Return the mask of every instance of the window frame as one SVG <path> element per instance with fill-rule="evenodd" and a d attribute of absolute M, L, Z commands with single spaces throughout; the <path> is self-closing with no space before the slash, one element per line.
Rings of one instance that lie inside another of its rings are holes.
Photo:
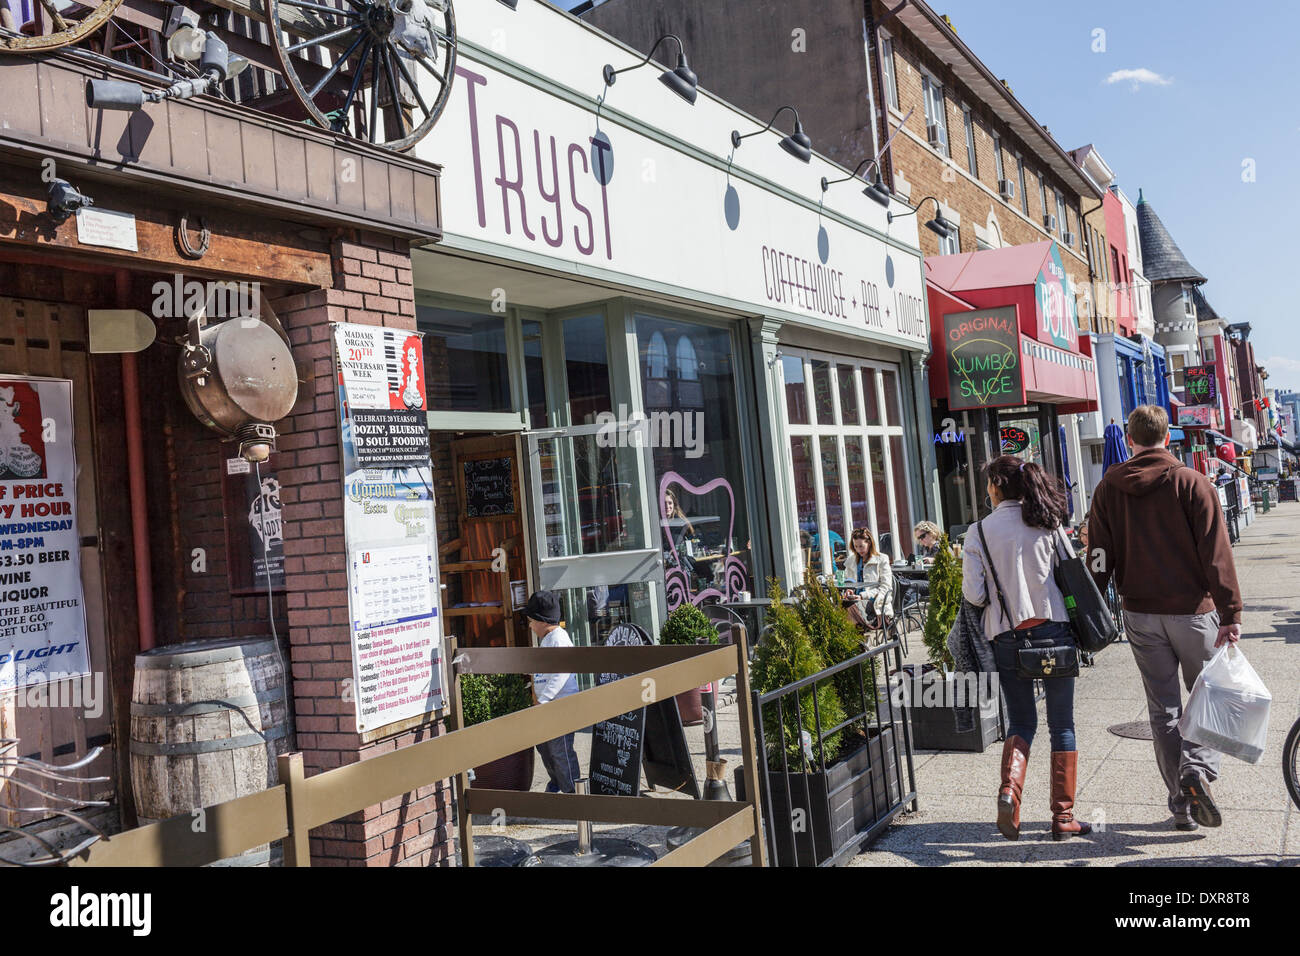
<path fill-rule="evenodd" d="M 922 83 L 923 105 L 926 124 L 926 141 L 929 145 L 928 126 L 937 125 L 941 134 L 942 148 L 930 147 L 943 155 L 951 158 L 951 144 L 946 115 L 946 101 L 943 82 L 922 68 Z M 937 110 L 937 115 L 932 114 L 932 110 Z"/>
<path fill-rule="evenodd" d="M 1001 136 L 993 132 L 992 139 L 995 164 L 995 174 L 999 188 L 1001 183 L 1005 178 L 1005 174 L 1004 163 L 1002 155 Z"/>
<path fill-rule="evenodd" d="M 1021 200 L 1023 211 L 1026 216 L 1030 215 L 1029 206 L 1029 200 L 1027 188 L 1027 174 L 1023 154 L 1017 151 L 1016 156 L 1018 167 L 1018 182 L 1021 194 Z"/>
<path fill-rule="evenodd" d="M 898 113 L 901 109 L 894 58 L 894 37 L 882 28 L 879 32 L 879 54 L 885 86 L 886 107 Z"/>
<path fill-rule="evenodd" d="M 967 104 L 962 105 L 964 129 L 966 138 L 967 156 L 970 175 L 977 180 L 979 179 L 977 155 L 975 139 L 975 129 L 974 120 L 971 109 Z"/>
<path fill-rule="evenodd" d="M 864 452 L 863 469 L 868 523 L 879 545 L 879 523 L 876 510 L 873 473 L 870 460 L 870 438 L 880 439 L 884 456 L 886 499 L 890 510 L 892 559 L 901 558 L 904 533 L 909 535 L 914 513 L 910 451 L 907 440 L 904 370 L 901 365 L 885 361 L 797 348 L 782 349 L 782 359 L 796 358 L 802 361 L 806 406 L 810 409 L 809 424 L 791 424 L 788 415 L 784 367 L 779 387 L 781 420 L 784 428 L 782 451 L 786 478 L 792 491 L 796 486 L 791 445 L 793 438 L 811 438 L 813 477 L 819 540 L 830 544 L 829 531 L 839 531 L 848 543 L 854 522 L 845 445 L 845 437 L 861 437 Z M 821 438 L 834 437 L 836 444 L 844 528 L 829 529 L 822 465 Z M 884 371 L 893 371 L 900 422 L 871 425 L 867 424 L 863 370 L 870 370 L 882 419 L 886 419 L 890 405 L 886 400 Z M 817 422 L 812 364 L 816 361 L 828 362 L 834 422 L 825 424 Z M 859 425 L 844 424 L 840 398 L 839 376 L 841 367 L 852 367 Z M 904 501 L 900 507 L 894 485 L 893 437 L 900 437 L 903 454 L 902 472 Z M 819 548 L 822 573 L 834 573 L 831 547 Z M 794 552 L 803 555 L 796 538 Z M 793 521 L 798 528 L 799 517 L 796 513 Z"/>

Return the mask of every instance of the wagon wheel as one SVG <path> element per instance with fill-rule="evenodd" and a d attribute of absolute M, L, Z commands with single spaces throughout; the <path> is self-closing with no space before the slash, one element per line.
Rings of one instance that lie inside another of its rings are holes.
<path fill-rule="evenodd" d="M 38 0 L 32 6 L 34 17 L 26 23 L 17 22 L 10 9 L 0 1 L 0 52 L 26 53 L 55 50 L 78 42 L 98 29 L 112 16 L 124 0 L 78 0 L 72 3 L 67 0 Z"/>
<path fill-rule="evenodd" d="M 268 22 L 286 80 L 310 116 L 321 127 L 351 134 L 394 150 L 407 150 L 431 130 L 444 108 L 454 78 L 456 37 L 452 0 L 267 0 Z M 310 82 L 305 82 L 298 73 L 315 55 L 319 62 Z"/>

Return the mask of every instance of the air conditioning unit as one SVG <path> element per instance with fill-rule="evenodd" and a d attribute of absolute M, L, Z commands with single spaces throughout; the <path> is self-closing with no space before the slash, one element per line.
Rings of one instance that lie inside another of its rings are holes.
<path fill-rule="evenodd" d="M 1045 214 L 1043 221 L 1045 229 L 1050 232 L 1056 232 L 1058 224 L 1056 216 L 1052 214 Z"/>
<path fill-rule="evenodd" d="M 1075 243 L 1075 235 L 1072 233 L 1067 231 L 1062 234 L 1062 241 L 1068 246 L 1073 246 Z"/>
<path fill-rule="evenodd" d="M 942 127 L 937 124 L 927 124 L 927 137 L 930 145 L 936 149 L 941 149 L 945 146 Z"/>
<path fill-rule="evenodd" d="M 1006 201 L 1014 201 L 1017 194 L 1015 181 L 1005 180 L 999 180 L 999 193 Z"/>

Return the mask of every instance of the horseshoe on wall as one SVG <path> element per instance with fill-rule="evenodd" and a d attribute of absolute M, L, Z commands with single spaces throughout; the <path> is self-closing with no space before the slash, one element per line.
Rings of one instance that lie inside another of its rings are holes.
<path fill-rule="evenodd" d="M 189 213 L 182 213 L 180 220 L 176 228 L 176 243 L 180 253 L 189 259 L 196 260 L 201 259 L 209 249 L 211 244 L 211 234 L 202 215 L 196 217 L 199 229 L 199 243 L 197 247 L 192 245 L 189 240 Z"/>

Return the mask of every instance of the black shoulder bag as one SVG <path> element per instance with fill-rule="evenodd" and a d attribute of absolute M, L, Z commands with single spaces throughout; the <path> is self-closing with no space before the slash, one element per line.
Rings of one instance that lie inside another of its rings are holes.
<path fill-rule="evenodd" d="M 1079 676 L 1079 662 L 1078 647 L 1072 638 L 1067 638 L 1064 642 L 1047 645 L 1033 642 L 1026 636 L 1021 636 L 1023 646 L 1017 648 L 1017 677 L 1028 680 L 1054 678 L 1075 677 Z M 981 521 L 977 526 L 983 553 L 984 564 L 993 578 L 995 590 L 1005 619 L 1014 629 L 1014 620 L 1009 612 L 983 530 Z"/>
<path fill-rule="evenodd" d="M 1120 635 L 1113 615 L 1082 558 L 1076 555 L 1063 556 L 1059 550 L 1060 538 L 1059 532 L 1053 535 L 1054 555 L 1056 559 L 1054 570 L 1055 580 L 1062 593 L 1078 646 L 1086 652 L 1095 654 L 1116 640 Z"/>

